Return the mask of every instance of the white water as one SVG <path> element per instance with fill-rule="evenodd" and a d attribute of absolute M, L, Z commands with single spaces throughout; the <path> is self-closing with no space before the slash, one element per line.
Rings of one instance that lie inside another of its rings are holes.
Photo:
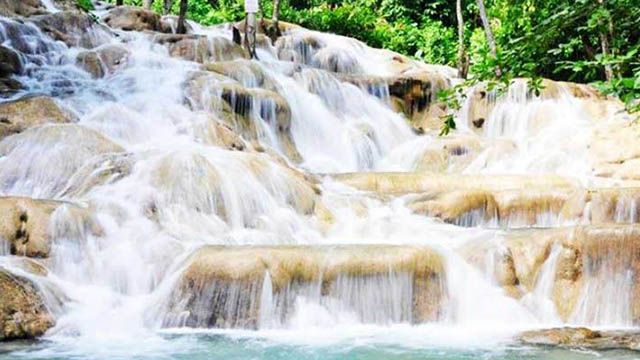
<path fill-rule="evenodd" d="M 62 343 L 76 343 L 88 352 L 124 349 L 141 343 L 155 350 L 165 345 L 154 336 L 163 326 L 206 326 L 206 322 L 187 324 L 179 317 L 163 322 L 163 304 L 176 286 L 189 255 L 203 244 L 268 245 L 386 244 L 432 246 L 444 258 L 447 296 L 443 317 L 436 323 L 411 327 L 412 274 L 395 273 L 367 278 L 339 276 L 332 297 L 323 296 L 319 284 L 306 285 L 275 295 L 268 271 L 262 284 L 247 289 L 210 285 L 211 297 L 223 289 L 224 297 L 245 297 L 259 305 L 258 327 L 263 335 L 301 343 L 338 341 L 365 334 L 391 342 L 463 346 L 501 342 L 520 330 L 557 322 L 554 306 L 549 300 L 555 271 L 556 249 L 546 259 L 534 290 L 519 301 L 507 295 L 492 278 L 467 262 L 458 250 L 465 245 L 489 241 L 497 236 L 494 230 L 456 227 L 410 212 L 402 198 L 389 201 L 347 187 L 327 178 L 321 179 L 322 201 L 332 212 L 336 222 L 326 228 L 317 217 L 304 212 L 295 199 L 309 197 L 307 184 L 285 166 L 312 174 L 382 170 L 411 171 L 415 161 L 411 158 L 435 140 L 434 135 L 416 136 L 401 115 L 393 112 L 379 89 L 373 95 L 320 69 L 330 67 L 332 55 L 339 54 L 339 70 L 362 75 L 389 75 L 385 54 L 338 36 L 310 33 L 328 46 L 314 53 L 294 53 L 297 62 L 315 65 L 291 73 L 292 63 L 274 60 L 273 49 L 264 49 L 263 62 L 254 62 L 291 109 L 291 137 L 303 160 L 285 159 L 286 166 L 267 153 L 231 151 L 199 140 L 198 129 L 208 121 L 212 108 L 191 109 L 186 103 L 183 85 L 198 64 L 170 57 L 166 48 L 137 33 L 122 34 L 126 42 L 114 37 L 108 42 L 124 46 L 130 53 L 125 64 L 114 73 L 97 80 L 73 64 L 78 50 L 50 40 L 28 24 L 19 29 L 30 47 L 20 47 L 2 32 L 4 44 L 28 54 L 27 72 L 18 78 L 28 87 L 23 93 L 49 93 L 79 118 L 76 125 L 54 125 L 24 132 L 0 142 L 0 194 L 67 200 L 92 208 L 100 231 L 90 231 L 79 224 L 70 210 L 58 209 L 51 223 L 53 241 L 49 275 L 33 279 L 56 285 L 65 296 L 64 306 L 56 312 L 57 322 L 46 337 Z M 510 98 L 495 107 L 481 135 L 483 139 L 506 139 L 516 144 L 516 152 L 491 158 L 487 149 L 466 168 L 464 173 L 560 173 L 586 181 L 591 175 L 586 162 L 586 137 L 591 130 L 588 116 L 579 111 L 568 94 L 560 100 Z M 604 299 L 592 297 L 593 292 L 605 297 L 615 288 L 629 295 L 633 276 L 628 272 L 590 277 L 572 323 L 611 326 L 630 326 L 630 303 L 624 299 L 608 305 Z M 115 160 L 102 157 L 96 136 L 103 136 L 122 150 L 114 158 L 129 164 L 132 170 L 85 190 L 77 183 L 95 178 Z M 262 127 L 261 145 L 283 157 L 287 156 L 273 126 L 274 116 L 254 108 L 250 120 Z M 257 87 L 251 68 L 236 79 L 246 87 Z M 209 37 L 229 37 L 228 31 L 193 27 Z M 9 250 L 4 241 L 0 245 L 2 266 L 13 270 L 18 268 L 4 262 Z M 546 124 L 535 123 L 540 111 L 548 111 Z M 286 39 L 293 42 L 307 32 L 299 30 Z M 463 114 L 460 133 L 471 133 Z M 551 224 L 542 213 L 539 223 Z M 76 223 L 77 231 L 62 231 Z M 527 91 L 517 87 L 513 91 L 519 94 Z M 434 67 L 449 76 L 448 69 Z M 244 327 L 240 323 L 221 327 Z"/>

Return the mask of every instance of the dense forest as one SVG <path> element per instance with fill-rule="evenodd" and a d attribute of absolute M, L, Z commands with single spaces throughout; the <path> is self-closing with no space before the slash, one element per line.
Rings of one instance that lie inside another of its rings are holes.
<path fill-rule="evenodd" d="M 633 110 L 638 111 L 637 99 L 640 95 L 640 1 L 636 0 L 434 0 L 277 0 L 280 20 L 296 23 L 308 28 L 357 38 L 374 47 L 386 48 L 430 63 L 451 65 L 459 68 L 460 74 L 471 82 L 492 79 L 507 84 L 512 77 L 546 78 L 596 84 L 603 92 L 619 95 Z M 243 0 L 189 0 L 186 14 L 189 18 L 204 24 L 214 24 L 244 19 Z M 168 0 L 124 0 L 125 4 L 152 6 L 157 12 L 178 13 L 181 2 Z M 271 18 L 275 2 L 260 0 L 262 17 Z"/>

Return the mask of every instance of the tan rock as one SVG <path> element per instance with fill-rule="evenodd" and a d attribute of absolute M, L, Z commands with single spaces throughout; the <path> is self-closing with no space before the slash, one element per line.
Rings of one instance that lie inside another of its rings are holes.
<path fill-rule="evenodd" d="M 49 123 L 67 123 L 76 119 L 70 112 L 63 109 L 51 98 L 44 96 L 34 96 L 32 97 L 26 97 L 16 100 L 0 104 L 0 139 L 13 134 L 22 132 L 28 128 Z"/>
<path fill-rule="evenodd" d="M 331 175 L 336 180 L 360 190 L 374 192 L 380 194 L 399 195 L 413 193 L 428 193 L 451 192 L 455 190 L 484 190 L 489 191 L 496 190 L 513 190 L 535 188 L 575 188 L 578 184 L 573 180 L 553 175 L 534 175 L 530 176 L 508 175 L 474 175 L 442 174 L 425 172 L 415 173 L 399 173 L 389 172 L 387 173 L 352 173 Z"/>
<path fill-rule="evenodd" d="M 4 185 L 6 189 L 15 188 L 16 192 L 33 194 L 38 197 L 49 198 L 57 195 L 66 188 L 68 180 L 84 165 L 98 155 L 124 152 L 123 148 L 93 130 L 81 126 L 70 124 L 48 124 L 30 128 L 23 132 L 7 137 L 0 142 L 0 160 L 3 170 L 0 174 L 0 180 Z"/>
<path fill-rule="evenodd" d="M 159 34 L 154 37 L 154 41 L 166 45 L 171 56 L 200 63 L 222 62 L 232 60 L 248 58 L 248 55 L 243 47 L 226 38 L 220 37 L 211 37 L 192 35 L 179 35 L 175 34 L 171 35 Z"/>
<path fill-rule="evenodd" d="M 595 130 L 589 145 L 589 153 L 592 163 L 594 175 L 604 177 L 616 178 L 626 180 L 640 180 L 640 172 L 638 171 L 640 164 L 640 125 L 633 123 L 616 123 L 603 125 Z"/>
<path fill-rule="evenodd" d="M 91 50 L 79 52 L 76 58 L 76 64 L 84 69 L 95 78 L 100 78 L 114 73 L 119 68 L 126 65 L 130 53 L 127 49 L 119 45 L 110 44 Z"/>
<path fill-rule="evenodd" d="M 36 285 L 31 281 L 24 277 L 13 274 L 5 269 L 0 268 L 0 341 L 33 338 L 44 334 L 46 330 L 54 325 L 54 320 L 52 316 L 44 303 L 43 295 Z"/>
<path fill-rule="evenodd" d="M 238 204 L 234 202 L 229 203 L 223 195 L 228 194 L 237 174 L 229 175 L 226 169 L 211 162 L 206 158 L 198 153 L 186 152 L 179 152 L 159 158 L 151 173 L 153 186 L 158 189 L 162 203 L 158 207 L 161 211 L 166 207 L 178 204 L 192 210 L 208 214 L 216 214 L 225 220 L 232 221 L 228 217 L 230 211 L 237 208 Z M 305 215 L 313 215 L 319 193 L 317 187 L 301 173 L 283 164 L 273 160 L 270 156 L 263 154 L 233 151 L 228 153 L 247 175 L 265 184 L 265 190 L 282 201 L 281 206 L 290 206 L 299 213 Z M 184 173 L 191 173 L 194 168 L 200 169 L 197 176 L 185 177 Z M 268 181 L 274 181 L 278 186 Z"/>
<path fill-rule="evenodd" d="M 160 15 L 157 14 L 152 11 L 137 7 L 129 6 L 118 6 L 110 10 L 102 19 L 109 27 L 120 29 L 127 31 L 146 31 L 144 30 L 162 32 L 163 28 Z"/>
<path fill-rule="evenodd" d="M 604 330 L 596 331 L 586 328 L 579 328 L 565 327 L 559 328 L 533 330 L 522 333 L 518 338 L 522 343 L 530 345 L 537 345 L 554 346 L 584 349 L 609 350 L 621 349 L 628 350 L 636 350 L 640 349 L 640 334 L 633 331 L 626 331 Z"/>
<path fill-rule="evenodd" d="M 507 235 L 504 243 L 513 259 L 518 284 L 522 285 L 526 291 L 530 292 L 535 288 L 542 267 L 549 258 L 552 251 L 559 251 L 556 259 L 554 281 L 551 295 L 558 314 L 563 321 L 598 322 L 598 313 L 609 299 L 602 293 L 615 274 L 624 274 L 629 271 L 637 274 L 640 268 L 640 227 L 636 225 L 627 225 L 607 224 L 551 229 L 540 229 L 521 231 Z M 640 321 L 640 287 L 634 282 L 624 286 L 630 286 L 630 312 L 634 325 Z M 589 282 L 592 291 L 586 295 L 583 290 Z M 589 300 L 583 296 L 594 297 Z"/>
<path fill-rule="evenodd" d="M 90 14 L 78 11 L 61 11 L 59 12 L 46 14 L 32 17 L 29 19 L 45 33 L 50 36 L 55 40 L 64 42 L 68 46 L 77 46 L 85 48 L 93 48 L 111 41 L 112 35 L 111 30 L 99 23 L 93 20 Z"/>
<path fill-rule="evenodd" d="M 381 277 L 410 275 L 412 297 L 405 299 L 409 314 L 403 314 L 407 321 L 418 323 L 435 320 L 440 317 L 445 294 L 443 267 L 440 257 L 428 247 L 366 246 L 312 247 L 299 246 L 259 247 L 235 247 L 209 246 L 200 249 L 191 257 L 171 300 L 169 314 L 180 314 L 180 321 L 192 326 L 217 327 L 245 327 L 254 328 L 259 325 L 262 292 L 265 273 L 269 272 L 274 298 L 286 301 L 305 289 L 315 289 L 315 297 L 330 296 L 340 301 L 350 301 L 341 291 L 359 291 L 344 281 L 351 281 L 378 293 L 381 298 L 386 296 L 386 288 L 374 285 L 379 281 L 385 281 Z M 360 308 L 354 303 L 354 310 L 365 319 L 377 320 L 367 315 L 374 309 Z M 280 305 L 281 316 L 285 318 L 291 313 L 293 304 L 286 302 Z M 171 325 L 176 319 L 169 316 L 166 324 Z M 376 308 L 377 313 L 384 308 Z"/>
<path fill-rule="evenodd" d="M 214 118 L 210 118 L 205 122 L 196 127 L 196 137 L 204 143 L 219 146 L 231 150 L 235 150 L 242 151 L 248 149 L 249 145 L 236 133 L 233 130 L 230 126 Z"/>
<path fill-rule="evenodd" d="M 58 195 L 62 198 L 67 198 L 71 199 L 81 197 L 95 187 L 108 184 L 113 183 L 131 174 L 135 161 L 134 155 L 127 153 L 118 153 L 116 154 L 106 154 L 100 155 L 92 159 L 77 170 L 69 179 L 65 187 Z"/>
<path fill-rule="evenodd" d="M 21 16 L 25 17 L 38 14 L 42 14 L 46 13 L 46 9 L 41 4 L 40 0 L 0 0 L 0 15 L 8 17 Z"/>
<path fill-rule="evenodd" d="M 86 233 L 100 234 L 101 231 L 90 210 L 67 203 L 58 201 L 34 199 L 23 197 L 0 197 L 0 237 L 9 243 L 10 254 L 31 257 L 49 257 L 53 238 L 59 236 L 67 236 L 71 238 L 79 238 L 84 234 L 74 233 L 75 229 L 87 229 Z M 54 212 L 64 206 L 70 217 L 57 223 L 53 220 Z M 68 221 L 72 221 L 78 227 L 70 228 L 63 227 Z"/>
<path fill-rule="evenodd" d="M 291 134 L 291 110 L 285 98 L 273 91 L 257 88 L 245 88 L 236 82 L 219 74 L 196 73 L 191 80 L 187 82 L 185 92 L 191 107 L 197 110 L 211 111 L 237 133 L 248 141 L 258 140 L 259 121 L 265 121 L 277 137 L 278 144 L 273 144 L 280 149 L 289 159 L 296 162 L 300 161 L 301 157 L 296 147 Z M 261 120 L 255 116 L 260 116 Z"/>

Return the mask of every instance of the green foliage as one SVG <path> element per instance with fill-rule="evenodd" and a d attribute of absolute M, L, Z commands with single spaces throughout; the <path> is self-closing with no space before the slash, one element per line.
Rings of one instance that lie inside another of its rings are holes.
<path fill-rule="evenodd" d="M 76 0 L 76 6 L 84 11 L 90 11 L 94 10 L 94 7 L 91 1 L 92 0 Z"/>

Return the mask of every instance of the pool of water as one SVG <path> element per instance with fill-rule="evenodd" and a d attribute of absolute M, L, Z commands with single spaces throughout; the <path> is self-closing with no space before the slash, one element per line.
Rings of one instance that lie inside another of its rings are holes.
<path fill-rule="evenodd" d="M 220 330 L 208 331 L 176 330 L 125 339 L 116 334 L 111 338 L 94 339 L 71 337 L 49 337 L 43 340 L 18 342 L 0 343 L 0 359 L 221 359 L 358 359 L 367 360 L 400 359 L 404 360 L 417 359 L 425 360 L 493 359 L 497 360 L 526 359 L 558 359 L 566 360 L 599 359 L 640 359 L 640 352 L 617 350 L 596 351 L 584 349 L 565 349 L 541 346 L 527 346 L 502 339 L 477 345 L 476 340 L 462 334 L 460 339 L 448 340 L 446 330 L 440 336 L 432 331 L 417 330 L 410 333 L 407 329 L 391 327 L 385 332 L 363 328 L 354 332 L 348 337 L 343 336 L 340 329 L 325 329 L 324 334 L 315 330 L 305 331 L 232 331 Z"/>

